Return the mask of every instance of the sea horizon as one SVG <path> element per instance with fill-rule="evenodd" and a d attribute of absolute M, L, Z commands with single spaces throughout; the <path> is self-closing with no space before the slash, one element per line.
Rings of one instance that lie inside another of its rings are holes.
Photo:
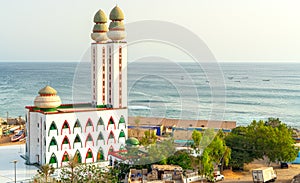
<path fill-rule="evenodd" d="M 217 109 L 221 111 L 224 110 L 224 114 L 217 118 L 230 121 L 237 121 L 237 125 L 245 125 L 249 124 L 254 120 L 265 120 L 269 117 L 277 117 L 290 126 L 295 127 L 300 127 L 298 123 L 300 116 L 297 111 L 300 109 L 300 90 L 299 86 L 300 76 L 300 63 L 294 62 L 289 63 L 285 62 L 218 62 L 223 76 L 225 92 L 225 107 Z M 128 103 L 130 116 L 160 117 L 186 119 L 209 119 L 214 120 L 214 116 L 212 116 L 212 99 L 220 99 L 217 95 L 213 96 L 207 74 L 199 64 L 195 62 L 172 62 L 162 63 L 158 66 L 152 62 L 129 62 L 128 67 Z M 33 105 L 33 100 L 37 96 L 38 90 L 42 88 L 46 85 L 50 85 L 55 88 L 64 103 L 90 102 L 90 83 L 89 62 L 82 62 L 6 62 L 0 61 L 0 68 L 2 72 L 0 74 L 0 96 L 2 99 L 0 102 L 0 117 L 6 119 L 6 112 L 9 112 L 9 117 L 17 117 L 20 115 L 24 118 L 25 110 L 25 106 Z M 192 89 L 196 90 L 192 93 Z"/>

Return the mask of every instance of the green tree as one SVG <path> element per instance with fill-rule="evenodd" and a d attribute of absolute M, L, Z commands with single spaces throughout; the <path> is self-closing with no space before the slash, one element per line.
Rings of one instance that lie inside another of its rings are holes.
<path fill-rule="evenodd" d="M 294 146 L 294 141 L 292 137 L 293 133 L 292 129 L 284 124 L 277 118 L 269 118 L 268 121 L 254 121 L 246 127 L 240 127 L 236 130 L 234 129 L 231 134 L 226 137 L 226 142 L 228 146 L 232 148 L 232 153 L 233 157 L 230 164 L 237 167 L 242 167 L 244 163 L 248 163 L 255 159 L 260 159 L 267 158 L 269 162 L 268 165 L 272 162 L 281 161 L 291 161 L 295 159 L 297 155 L 298 150 Z"/>
<path fill-rule="evenodd" d="M 150 145 L 151 144 L 155 144 L 157 140 L 157 135 L 156 137 L 155 131 L 151 131 L 149 130 L 148 132 L 148 130 L 144 132 L 144 135 L 140 141 L 141 145 L 146 146 Z"/>
<path fill-rule="evenodd" d="M 229 165 L 234 169 L 238 169 L 243 167 L 244 163 L 249 163 L 253 161 L 255 156 L 251 148 L 250 149 L 251 143 L 248 139 L 247 134 L 247 127 L 238 127 L 234 129 L 233 129 L 231 133 L 225 137 L 226 144 L 231 150 L 231 157 L 232 157 L 229 162 Z"/>
<path fill-rule="evenodd" d="M 185 170 L 189 169 L 193 169 L 192 164 L 193 158 L 188 151 L 184 150 L 180 150 L 180 151 L 175 152 L 175 154 L 170 156 L 170 157 L 167 158 L 167 164 L 178 165 L 181 167 Z"/>
<path fill-rule="evenodd" d="M 226 146 L 224 133 L 221 131 L 215 132 L 214 129 L 207 129 L 201 136 L 200 132 L 194 131 L 192 136 L 194 143 L 193 148 L 195 149 L 199 149 L 200 153 L 198 155 L 199 164 L 198 169 L 200 174 L 204 175 L 209 179 L 213 177 L 213 172 L 215 167 L 219 165 L 220 163 L 223 164 L 227 165 L 229 161 L 231 154 L 231 150 Z"/>

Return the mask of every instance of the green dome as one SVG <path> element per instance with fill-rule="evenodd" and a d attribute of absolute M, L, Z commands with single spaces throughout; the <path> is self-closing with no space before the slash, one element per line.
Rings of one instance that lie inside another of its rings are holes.
<path fill-rule="evenodd" d="M 57 91 L 53 88 L 47 85 L 47 86 L 41 89 L 41 91 L 40 89 L 38 93 L 41 95 L 41 94 L 45 94 L 48 95 L 46 94 L 55 95 L 57 94 Z"/>
<path fill-rule="evenodd" d="M 125 28 L 123 22 L 115 21 L 113 22 L 111 22 L 109 26 L 109 30 L 125 30 Z"/>
<path fill-rule="evenodd" d="M 104 24 L 95 24 L 93 30 L 93 32 L 107 32 L 108 30 L 107 26 Z"/>
<path fill-rule="evenodd" d="M 111 11 L 109 16 L 110 20 L 117 20 L 119 21 L 124 20 L 124 15 L 121 9 L 117 6 L 115 6 Z"/>
<path fill-rule="evenodd" d="M 107 18 L 104 12 L 100 9 L 95 15 L 94 18 L 94 22 L 97 23 L 106 23 L 107 22 Z"/>
<path fill-rule="evenodd" d="M 126 140 L 126 145 L 135 146 L 139 145 L 139 140 L 133 137 L 131 137 Z"/>

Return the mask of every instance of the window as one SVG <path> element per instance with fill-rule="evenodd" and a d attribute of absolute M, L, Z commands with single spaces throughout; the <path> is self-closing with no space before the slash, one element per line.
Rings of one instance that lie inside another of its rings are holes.
<path fill-rule="evenodd" d="M 80 143 L 82 149 L 82 142 L 80 136 L 77 134 L 74 140 L 73 147 L 74 148 L 75 147 L 75 143 Z"/>
<path fill-rule="evenodd" d="M 50 135 L 50 131 L 52 130 L 56 130 L 57 132 L 57 136 L 58 134 L 58 130 L 56 125 L 54 121 L 52 121 L 52 122 L 49 129 L 48 134 L 49 137 Z"/>
<path fill-rule="evenodd" d="M 90 133 L 89 133 L 86 139 L 85 144 L 85 148 L 87 146 L 87 142 L 92 142 L 92 145 L 94 145 L 94 142 L 92 137 Z"/>
<path fill-rule="evenodd" d="M 104 140 L 104 138 L 102 132 L 100 132 L 98 136 L 98 139 L 96 140 Z"/>
<path fill-rule="evenodd" d="M 113 124 L 114 125 L 114 129 L 116 129 L 115 123 L 112 117 L 111 116 L 108 122 L 107 129 L 108 131 L 109 126 Z"/>
<path fill-rule="evenodd" d="M 63 162 L 69 161 L 69 156 L 67 152 L 65 152 L 63 156 L 62 161 Z"/>
<path fill-rule="evenodd" d="M 98 124 L 96 125 L 104 125 L 104 122 L 101 116 L 98 121 Z"/>
<path fill-rule="evenodd" d="M 63 140 L 63 144 L 69 144 L 69 142 L 68 138 L 65 137 Z"/>
<path fill-rule="evenodd" d="M 69 128 L 69 125 L 67 121 L 65 120 L 63 124 L 63 128 L 62 126 L 63 129 Z"/>
<path fill-rule="evenodd" d="M 97 161 L 101 161 L 104 160 L 104 154 L 102 149 L 101 147 L 98 151 L 97 156 Z"/>
<path fill-rule="evenodd" d="M 57 158 L 55 154 L 53 152 L 50 158 L 49 163 L 50 164 L 58 163 L 57 162 Z"/>
<path fill-rule="evenodd" d="M 82 163 L 82 158 L 80 153 L 78 149 L 75 154 L 74 159 L 77 163 Z"/>
<path fill-rule="evenodd" d="M 76 128 L 80 128 L 82 133 L 82 129 L 79 119 L 77 119 L 74 125 L 73 130 L 73 134 L 74 132 L 75 127 Z"/>
<path fill-rule="evenodd" d="M 109 124 L 114 124 L 114 121 L 112 117 L 111 117 L 109 121 Z"/>
<path fill-rule="evenodd" d="M 87 129 L 87 127 L 88 127 L 92 126 L 92 128 L 93 126 L 92 131 L 94 131 L 94 128 L 92 120 L 89 118 L 86 124 L 85 129 L 85 133 Z"/>
<path fill-rule="evenodd" d="M 89 148 L 86 154 L 86 159 L 93 158 L 93 153 L 91 149 Z"/>
<path fill-rule="evenodd" d="M 93 141 L 92 136 L 89 134 L 87 138 L 87 141 Z"/>
<path fill-rule="evenodd" d="M 87 158 L 92 158 L 93 156 L 91 151 L 90 150 L 87 154 Z"/>
<path fill-rule="evenodd" d="M 57 145 L 57 142 L 55 138 L 53 136 L 50 142 L 50 146 Z"/>
<path fill-rule="evenodd" d="M 58 145 L 56 140 L 53 136 L 49 144 L 48 151 L 49 153 L 50 151 L 50 147 L 52 146 L 56 146 L 56 152 L 58 149 Z"/>
<path fill-rule="evenodd" d="M 71 149 L 70 141 L 69 140 L 67 136 L 65 136 L 63 140 L 61 145 L 61 149 L 63 149 L 63 145 L 69 144 L 67 145 L 69 145 L 69 149 Z"/>
<path fill-rule="evenodd" d="M 98 146 L 98 141 L 103 140 L 104 145 L 105 143 L 104 138 L 102 132 L 100 132 L 97 139 L 97 142 L 96 142 Z"/>
<path fill-rule="evenodd" d="M 124 137 L 125 137 L 125 134 L 123 130 L 122 129 L 119 135 L 119 138 Z"/>
<path fill-rule="evenodd" d="M 109 139 L 114 139 L 114 135 L 112 131 L 111 131 L 109 135 Z"/>

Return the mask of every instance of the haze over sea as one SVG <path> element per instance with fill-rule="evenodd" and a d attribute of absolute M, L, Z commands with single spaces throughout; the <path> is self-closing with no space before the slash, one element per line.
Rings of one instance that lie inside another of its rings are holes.
<path fill-rule="evenodd" d="M 147 62 L 133 62 L 128 65 L 128 90 L 129 116 L 135 116 L 162 117 L 188 119 L 215 119 L 211 113 L 214 100 L 221 96 L 212 94 L 209 80 L 205 71 L 198 64 L 189 62 L 175 63 Z M 300 63 L 219 63 L 224 77 L 213 79 L 221 80 L 225 79 L 226 105 L 224 111 L 223 119 L 237 121 L 237 125 L 247 125 L 254 119 L 258 120 L 262 119 L 265 120 L 269 117 L 277 117 L 290 126 L 296 127 L 300 127 Z M 0 62 L 0 116 L 5 118 L 8 111 L 10 117 L 24 116 L 25 111 L 24 106 L 29 105 L 33 105 L 34 98 L 38 95 L 38 91 L 46 85 L 49 85 L 56 89 L 63 103 L 84 102 L 90 102 L 90 67 L 88 63 L 63 62 L 59 63 L 29 62 Z"/>

